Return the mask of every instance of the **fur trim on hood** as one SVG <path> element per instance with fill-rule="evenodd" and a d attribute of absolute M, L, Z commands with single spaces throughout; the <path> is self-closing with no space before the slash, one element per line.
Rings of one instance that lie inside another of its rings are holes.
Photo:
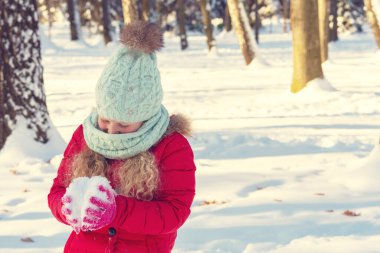
<path fill-rule="evenodd" d="M 167 130 L 164 136 L 167 136 L 175 132 L 177 132 L 187 137 L 191 137 L 192 133 L 192 130 L 191 121 L 189 118 L 182 114 L 174 114 L 170 116 L 169 125 Z"/>

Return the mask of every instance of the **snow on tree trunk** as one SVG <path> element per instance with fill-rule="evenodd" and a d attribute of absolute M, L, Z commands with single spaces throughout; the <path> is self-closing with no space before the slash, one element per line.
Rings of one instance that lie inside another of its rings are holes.
<path fill-rule="evenodd" d="M 293 0 L 291 6 L 291 17 L 293 41 L 293 79 L 291 87 L 291 92 L 297 92 L 304 88 L 308 82 L 314 79 L 319 78 L 323 79 L 323 74 L 321 66 L 320 45 L 318 22 L 314 22 L 318 19 L 318 1 Z"/>
<path fill-rule="evenodd" d="M 0 25 L 1 29 L 0 40 L 0 125 L 0 149 L 3 147 L 19 117 L 24 117 L 27 121 L 27 128 L 31 129 L 35 135 L 34 139 L 39 142 L 44 143 L 48 142 L 47 131 L 50 127 L 43 85 L 43 68 L 41 64 L 41 58 L 40 41 L 38 33 L 38 24 L 37 5 L 36 0 L 2 0 L 0 3 Z"/>
<path fill-rule="evenodd" d="M 43 68 L 41 64 L 41 47 L 38 28 L 37 0 L 0 0 L 0 7 L 0 150 L 0 166 L 13 166 L 27 158 L 38 158 L 48 161 L 54 156 L 63 152 L 65 143 L 51 122 L 47 110 L 43 82 Z"/>
<path fill-rule="evenodd" d="M 102 10 L 103 18 L 102 17 L 103 24 L 103 35 L 105 44 L 107 44 L 112 41 L 111 28 L 110 9 L 110 5 L 109 0 L 102 0 Z"/>
<path fill-rule="evenodd" d="M 79 23 L 78 22 L 77 15 L 76 0 L 67 0 L 68 12 L 69 16 L 70 28 L 71 40 L 74 41 L 79 40 L 79 31 L 78 27 Z"/>
<path fill-rule="evenodd" d="M 255 57 L 255 42 L 249 22 L 248 17 L 243 4 L 242 0 L 228 0 L 227 2 L 231 17 L 233 29 L 234 29 L 238 38 L 241 50 L 245 60 L 246 64 L 249 65 Z"/>
<path fill-rule="evenodd" d="M 338 39 L 338 23 L 337 19 L 338 13 L 338 8 L 337 3 L 338 5 L 338 0 L 330 0 L 330 9 L 329 14 L 330 12 L 329 23 L 329 41 L 337 41 Z"/>
<path fill-rule="evenodd" d="M 178 31 L 179 29 L 180 42 L 181 50 L 185 50 L 188 46 L 185 24 L 185 11 L 184 0 L 177 0 L 177 8 L 176 12 Z"/>
<path fill-rule="evenodd" d="M 328 60 L 328 34 L 329 12 L 329 0 L 318 0 L 318 8 L 319 26 L 319 30 L 321 49 L 321 61 L 322 63 Z"/>
<path fill-rule="evenodd" d="M 371 1 L 373 10 L 376 15 L 379 26 L 380 26 L 380 0 L 373 0 Z"/>
<path fill-rule="evenodd" d="M 128 24 L 134 21 L 138 20 L 138 16 L 136 3 L 135 0 L 122 0 L 123 12 L 124 20 L 124 24 Z"/>
<path fill-rule="evenodd" d="M 200 0 L 199 2 L 202 14 L 203 20 L 204 31 L 205 31 L 207 39 L 207 43 L 209 51 L 211 51 L 215 45 L 215 41 L 213 35 L 213 28 L 211 22 L 211 16 L 210 14 L 211 8 L 209 5 L 207 0 Z"/>
<path fill-rule="evenodd" d="M 380 17 L 377 17 L 375 12 L 373 8 L 371 0 L 364 0 L 367 11 L 367 18 L 370 25 L 375 38 L 375 40 L 379 49 L 380 49 L 380 22 L 379 24 Z"/>

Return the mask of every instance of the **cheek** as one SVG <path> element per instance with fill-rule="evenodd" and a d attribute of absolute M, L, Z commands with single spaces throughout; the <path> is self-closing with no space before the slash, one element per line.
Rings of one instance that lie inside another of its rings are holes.
<path fill-rule="evenodd" d="M 138 130 L 139 127 L 137 126 L 132 126 L 130 129 L 130 131 L 134 131 Z"/>
<path fill-rule="evenodd" d="M 127 127 L 124 127 L 120 128 L 119 132 L 124 133 L 128 133 L 135 132 L 133 131 L 135 130 L 130 127 L 129 127 L 125 128 Z"/>
<path fill-rule="evenodd" d="M 131 128 L 133 128 L 133 131 L 137 131 L 142 125 L 142 123 L 140 124 L 135 125 Z"/>
<path fill-rule="evenodd" d="M 142 125 L 130 125 L 132 126 L 124 127 L 121 129 L 121 132 L 126 133 L 136 132 L 140 127 Z"/>
<path fill-rule="evenodd" d="M 98 121 L 98 125 L 100 129 L 106 129 L 106 124 L 104 122 L 100 121 Z"/>

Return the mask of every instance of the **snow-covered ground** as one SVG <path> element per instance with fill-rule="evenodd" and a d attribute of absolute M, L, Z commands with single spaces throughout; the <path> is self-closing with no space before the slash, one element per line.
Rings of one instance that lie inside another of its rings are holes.
<path fill-rule="evenodd" d="M 207 55 L 205 37 L 192 34 L 189 39 L 190 49 L 184 52 L 180 52 L 178 38 L 165 35 L 166 47 L 158 55 L 165 95 L 164 103 L 172 113 L 181 112 L 193 117 L 195 133 L 190 141 L 194 149 L 197 167 L 197 193 L 190 218 L 180 230 L 174 253 L 224 252 L 239 253 L 292 253 L 296 252 L 331 253 L 380 253 L 380 148 L 376 146 L 380 135 L 380 52 L 376 52 L 376 45 L 368 27 L 366 33 L 341 36 L 340 41 L 330 45 L 330 61 L 323 65 L 325 75 L 335 91 L 324 90 L 316 82 L 297 94 L 291 94 L 292 64 L 291 35 L 274 31 L 261 34 L 260 56 L 265 62 L 257 61 L 245 68 L 234 34 L 219 34 L 217 38 L 218 51 Z M 17 157 L 14 152 L 5 153 L 4 149 L 0 154 L 0 178 L 0 252 L 38 253 L 43 252 L 60 252 L 71 229 L 54 220 L 48 208 L 46 197 L 60 161 L 60 154 L 47 161 L 37 158 Z M 94 86 L 106 61 L 116 45 L 104 48 L 99 40 L 92 43 L 76 43 L 68 41 L 70 31 L 57 26 L 53 30 L 53 40 L 43 36 L 43 65 L 48 107 L 53 123 L 66 142 L 70 139 L 72 133 L 94 106 Z M 23 140 L 13 138 L 8 144 L 8 148 L 24 145 Z M 57 141 L 61 154 L 63 146 Z"/>

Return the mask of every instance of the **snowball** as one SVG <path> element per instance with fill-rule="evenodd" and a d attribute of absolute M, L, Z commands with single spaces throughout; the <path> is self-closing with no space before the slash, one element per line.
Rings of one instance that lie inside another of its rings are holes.
<path fill-rule="evenodd" d="M 106 202 L 108 201 L 106 193 L 98 190 L 98 188 L 101 184 L 106 189 L 110 190 L 111 192 L 115 193 L 106 177 L 99 176 L 95 176 L 90 178 L 88 177 L 79 177 L 73 180 L 67 189 L 66 192 L 67 195 L 71 196 L 72 200 L 70 204 L 72 211 L 71 217 L 77 218 L 80 223 L 85 216 L 85 212 L 88 207 L 94 208 L 94 205 L 89 202 L 90 198 L 94 196 Z"/>

